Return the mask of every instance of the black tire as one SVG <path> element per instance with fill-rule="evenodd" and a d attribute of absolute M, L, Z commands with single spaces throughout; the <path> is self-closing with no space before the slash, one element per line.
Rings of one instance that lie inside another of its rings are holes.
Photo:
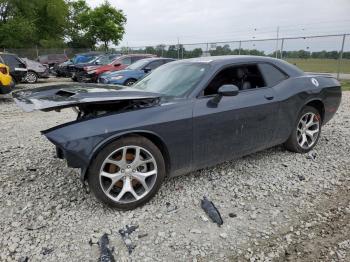
<path fill-rule="evenodd" d="M 80 83 L 83 82 L 85 81 L 83 81 L 83 77 L 82 73 L 77 73 L 76 76 L 76 81 Z"/>
<path fill-rule="evenodd" d="M 36 72 L 32 71 L 28 71 L 25 76 L 24 78 L 25 82 L 32 84 L 36 83 L 38 80 L 38 76 Z"/>
<path fill-rule="evenodd" d="M 137 82 L 137 80 L 133 79 L 129 79 L 125 81 L 124 84 L 126 86 L 131 86 Z"/>
<path fill-rule="evenodd" d="M 131 136 L 122 138 L 112 142 L 107 145 L 96 155 L 91 164 L 88 170 L 87 179 L 90 189 L 97 199 L 103 203 L 111 207 L 121 210 L 130 210 L 143 205 L 149 201 L 158 191 L 166 175 L 165 165 L 163 156 L 158 147 L 149 140 L 144 137 L 134 135 L 136 136 Z M 105 159 L 113 152 L 119 148 L 130 145 L 134 146 L 138 146 L 143 148 L 150 152 L 153 156 L 156 162 L 157 166 L 157 175 L 154 184 L 152 188 L 143 198 L 134 201 L 130 203 L 121 203 L 114 201 L 104 193 L 103 189 L 100 182 L 100 175 L 99 177 L 100 170 Z"/>
<path fill-rule="evenodd" d="M 309 106 L 305 106 L 300 112 L 298 115 L 296 122 L 294 124 L 292 132 L 290 136 L 284 145 L 287 150 L 298 153 L 306 153 L 310 151 L 316 146 L 318 141 L 321 134 L 322 122 L 321 114 L 320 113 L 316 108 Z M 317 135 L 317 137 L 314 143 L 310 147 L 306 148 L 301 147 L 298 142 L 297 135 L 297 131 L 298 125 L 302 117 L 303 116 L 308 113 L 312 113 L 316 115 L 319 122 L 319 131 Z"/>

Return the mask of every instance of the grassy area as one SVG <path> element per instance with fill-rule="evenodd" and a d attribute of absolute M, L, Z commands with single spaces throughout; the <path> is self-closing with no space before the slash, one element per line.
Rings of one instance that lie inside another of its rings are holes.
<path fill-rule="evenodd" d="M 337 72 L 338 64 L 338 60 L 332 59 L 285 59 L 290 63 L 294 64 L 304 71 L 310 72 L 329 73 L 335 73 Z M 341 73 L 350 73 L 350 59 L 344 59 L 341 61 L 341 65 L 340 69 Z"/>
<path fill-rule="evenodd" d="M 345 91 L 350 91 L 350 80 L 342 80 L 341 82 L 342 90 Z"/>

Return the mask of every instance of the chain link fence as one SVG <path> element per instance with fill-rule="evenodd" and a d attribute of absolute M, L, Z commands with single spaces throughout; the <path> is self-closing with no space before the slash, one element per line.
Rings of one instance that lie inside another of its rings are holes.
<path fill-rule="evenodd" d="M 127 47 L 122 47 L 112 48 L 109 52 L 125 54 L 135 54 L 142 53 L 153 54 L 162 57 L 181 59 L 192 58 L 206 56 L 229 55 L 248 55 L 269 56 L 283 59 L 299 67 L 306 72 L 331 73 L 340 78 L 350 80 L 350 34 L 340 34 L 338 35 L 328 35 L 306 36 L 291 37 L 264 39 L 253 39 L 239 40 L 220 42 L 194 43 L 181 43 L 170 45 L 160 44 L 153 46 Z M 79 53 L 83 53 L 93 51 L 89 49 L 75 49 L 69 48 L 53 49 L 31 48 L 29 49 L 5 49 L 1 51 L 14 53 L 20 56 L 36 60 L 40 55 L 55 54 L 65 54 L 70 58 Z"/>
<path fill-rule="evenodd" d="M 296 65 L 306 72 L 331 73 L 337 77 L 350 80 L 350 34 L 342 34 L 338 35 L 324 35 L 265 39 L 251 39 L 220 42 L 196 43 L 169 45 L 164 45 L 160 44 L 155 46 L 127 47 L 117 48 L 116 50 L 123 54 L 146 53 L 164 57 L 182 59 L 206 56 L 229 55 L 248 55 L 269 56 L 285 60 Z"/>
<path fill-rule="evenodd" d="M 92 49 L 86 48 L 40 48 L 37 47 L 33 48 L 19 49 L 5 48 L 1 50 L 0 51 L 4 52 L 17 54 L 18 56 L 22 58 L 26 58 L 34 60 L 36 60 L 39 56 L 53 54 L 64 54 L 68 57 L 70 58 L 74 56 L 76 54 L 90 52 L 92 51 Z"/>

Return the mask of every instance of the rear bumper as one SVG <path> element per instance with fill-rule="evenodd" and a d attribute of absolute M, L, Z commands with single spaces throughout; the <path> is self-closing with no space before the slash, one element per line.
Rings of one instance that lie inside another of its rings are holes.
<path fill-rule="evenodd" d="M 339 107 L 341 102 L 342 94 L 341 88 L 340 86 L 338 87 L 327 88 L 325 92 L 324 104 L 325 108 L 325 112 L 323 124 L 325 124 L 331 120 L 337 111 Z"/>

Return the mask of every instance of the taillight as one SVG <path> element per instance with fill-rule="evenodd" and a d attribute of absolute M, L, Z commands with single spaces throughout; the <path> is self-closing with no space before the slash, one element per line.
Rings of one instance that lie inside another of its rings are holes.
<path fill-rule="evenodd" d="M 8 72 L 7 73 L 7 68 L 5 67 L 0 67 L 0 72 L 3 74 L 7 74 Z"/>

